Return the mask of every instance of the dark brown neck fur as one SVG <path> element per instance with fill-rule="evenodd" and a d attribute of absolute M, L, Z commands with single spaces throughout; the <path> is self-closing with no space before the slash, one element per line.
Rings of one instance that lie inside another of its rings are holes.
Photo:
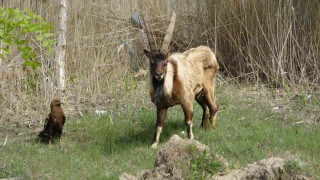
<path fill-rule="evenodd" d="M 160 103 L 160 101 L 162 94 L 164 82 L 164 79 L 160 81 L 157 80 L 153 78 L 152 82 L 154 90 L 155 90 L 155 93 L 152 98 L 152 102 L 156 104 L 156 105 Z"/>

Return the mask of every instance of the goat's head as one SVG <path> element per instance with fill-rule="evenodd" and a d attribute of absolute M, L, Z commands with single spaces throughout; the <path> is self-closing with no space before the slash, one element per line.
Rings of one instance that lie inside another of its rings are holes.
<path fill-rule="evenodd" d="M 165 76 L 167 71 L 168 51 L 174 27 L 176 16 L 175 12 L 173 12 L 170 19 L 170 23 L 165 36 L 161 49 L 159 50 L 155 48 L 155 44 L 152 33 L 150 25 L 148 20 L 145 21 L 145 26 L 149 44 L 150 48 L 150 51 L 149 51 L 145 49 L 144 50 L 145 55 L 149 58 L 150 66 L 150 70 L 151 76 L 155 79 L 159 81 L 163 80 Z"/>
<path fill-rule="evenodd" d="M 152 77 L 157 80 L 159 81 L 163 80 L 166 74 L 167 59 L 168 55 L 163 53 L 159 51 L 151 51 L 151 52 L 145 49 L 144 50 L 145 55 L 149 58 L 150 68 L 150 72 Z"/>

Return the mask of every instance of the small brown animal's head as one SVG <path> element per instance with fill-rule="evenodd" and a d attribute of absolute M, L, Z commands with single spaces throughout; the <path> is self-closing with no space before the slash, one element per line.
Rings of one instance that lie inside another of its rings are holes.
<path fill-rule="evenodd" d="M 62 103 L 63 105 L 63 102 L 59 99 L 53 99 L 51 102 L 50 106 L 52 107 L 50 108 L 56 107 L 60 107 Z"/>
<path fill-rule="evenodd" d="M 160 50 L 156 48 L 154 40 L 152 33 L 151 27 L 148 20 L 146 20 L 145 24 L 145 28 L 150 48 L 150 51 L 149 51 L 145 49 L 144 50 L 145 55 L 149 58 L 150 66 L 150 71 L 151 75 L 154 79 L 158 81 L 162 81 L 166 75 L 167 69 L 168 55 L 169 47 L 172 36 L 173 31 L 176 18 L 176 15 L 174 11 L 171 16 L 169 25 Z"/>
<path fill-rule="evenodd" d="M 144 50 L 145 55 L 149 58 L 150 66 L 150 72 L 152 77 L 158 81 L 161 81 L 165 77 L 167 70 L 168 55 L 163 53 L 159 51 L 151 51 L 151 52 L 145 49 Z"/>

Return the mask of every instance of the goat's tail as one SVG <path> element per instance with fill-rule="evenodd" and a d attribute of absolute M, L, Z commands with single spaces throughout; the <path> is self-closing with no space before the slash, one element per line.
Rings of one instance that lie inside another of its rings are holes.
<path fill-rule="evenodd" d="M 203 66 L 204 69 L 213 68 L 217 73 L 219 69 L 219 66 L 217 62 L 216 56 L 215 55 L 209 47 L 201 46 L 198 48 L 202 50 L 202 52 Z"/>

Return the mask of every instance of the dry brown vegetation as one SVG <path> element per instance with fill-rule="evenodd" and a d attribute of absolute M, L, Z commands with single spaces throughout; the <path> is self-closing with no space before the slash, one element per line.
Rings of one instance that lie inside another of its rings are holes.
<path fill-rule="evenodd" d="M 170 14 L 175 9 L 177 13 L 177 21 L 171 46 L 172 51 L 181 51 L 200 45 L 208 45 L 214 50 L 221 68 L 221 76 L 236 80 L 268 85 L 272 87 L 296 87 L 316 91 L 320 81 L 320 2 L 313 0 L 271 0 L 265 1 L 243 0 L 239 1 L 233 0 L 220 1 L 216 0 L 191 1 L 187 0 L 170 0 L 166 1 L 152 0 L 68 0 L 68 20 L 66 70 L 67 89 L 63 99 L 67 101 L 67 112 L 77 112 L 86 109 L 94 108 L 100 104 L 105 108 L 113 105 L 107 103 L 118 101 L 120 105 L 126 112 L 128 104 L 144 104 L 149 100 L 144 97 L 145 93 L 144 88 L 134 92 L 134 96 L 118 95 L 126 93 L 128 88 L 137 86 L 131 80 L 135 70 L 133 60 L 137 63 L 140 68 L 146 69 L 148 63 L 142 52 L 142 48 L 147 46 L 140 30 L 132 25 L 129 20 L 131 14 L 146 11 L 152 19 L 152 27 L 160 45 Z M 54 84 L 54 58 L 46 55 L 39 44 L 35 44 L 34 37 L 30 34 L 28 44 L 32 46 L 38 55 L 37 60 L 43 65 L 35 71 L 30 70 L 22 66 L 23 61 L 17 53 L 12 53 L 11 58 L 0 65 L 0 119 L 5 120 L 19 119 L 27 115 L 28 119 L 27 125 L 38 125 L 47 112 L 50 100 L 56 96 Z M 46 0 L 1 0 L 0 5 L 13 8 L 28 9 L 34 13 L 41 14 L 47 22 L 51 22 L 57 32 L 58 1 Z M 132 60 L 126 47 L 121 41 L 125 41 L 130 46 L 134 59 Z"/>

